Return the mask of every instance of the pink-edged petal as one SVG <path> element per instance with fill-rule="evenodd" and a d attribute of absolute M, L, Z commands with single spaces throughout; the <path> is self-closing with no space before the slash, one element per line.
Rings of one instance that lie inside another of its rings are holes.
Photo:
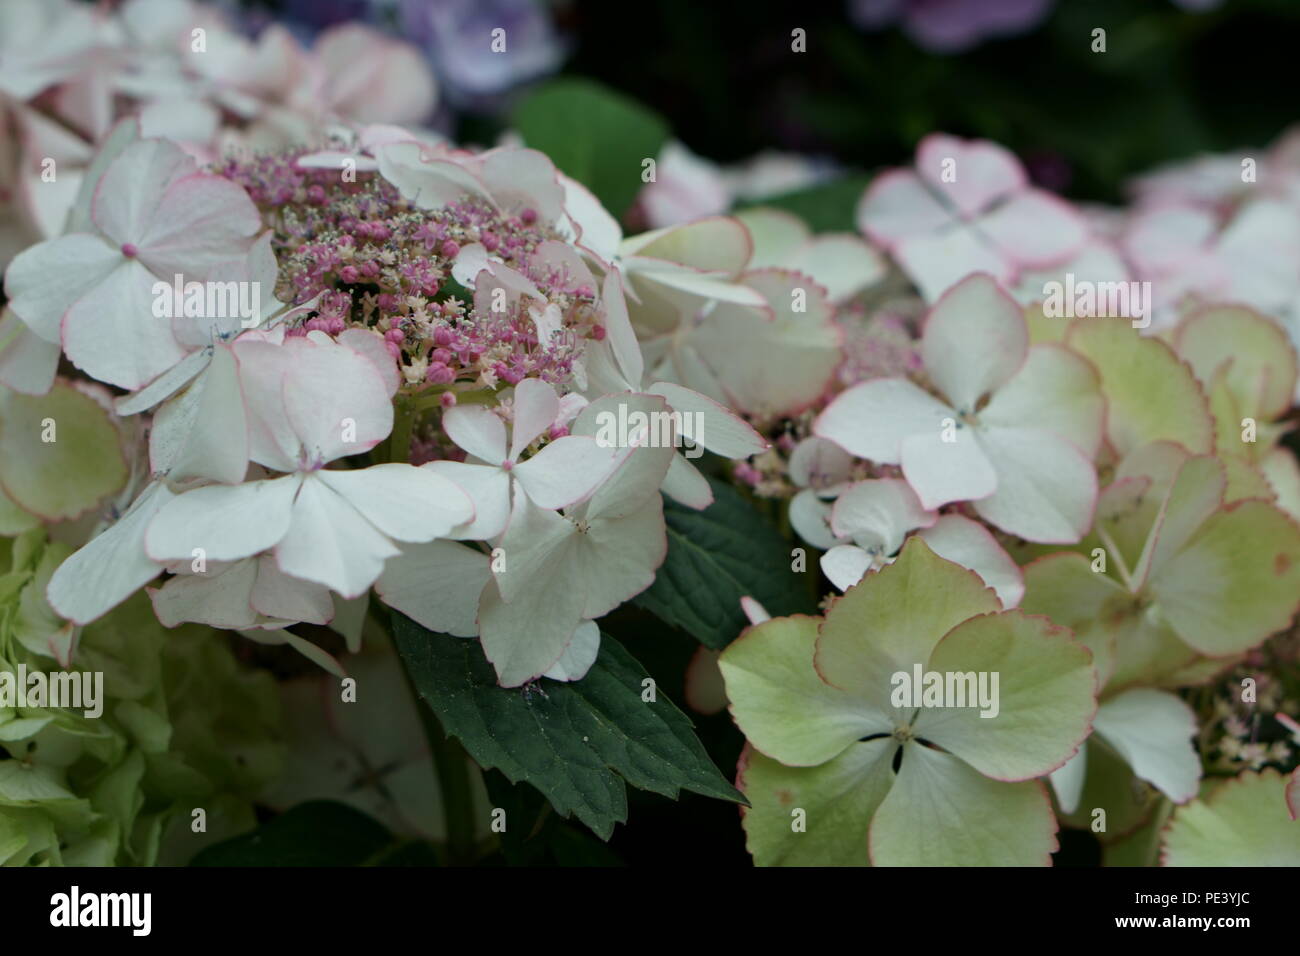
<path fill-rule="evenodd" d="M 788 512 L 791 525 L 797 534 L 805 541 L 813 546 L 825 550 L 833 547 L 839 542 L 830 527 L 832 508 L 830 503 L 822 500 L 813 489 L 803 489 L 791 499 Z"/>
<path fill-rule="evenodd" d="M 420 467 L 450 480 L 470 498 L 474 507 L 474 518 L 469 522 L 453 529 L 444 536 L 459 540 L 487 540 L 495 537 L 503 531 L 509 518 L 511 480 L 508 472 L 496 466 L 470 464 L 452 461 L 439 460 L 427 463 Z"/>
<path fill-rule="evenodd" d="M 979 441 L 997 473 L 996 493 L 976 502 L 975 507 L 980 516 L 1004 531 L 1037 543 L 1068 544 L 1078 542 L 1091 526 L 1098 494 L 1096 473 L 1090 460 L 1076 446 L 1052 433 L 1037 429 L 989 428 L 980 432 Z"/>
<path fill-rule="evenodd" d="M 515 388 L 513 406 L 514 415 L 509 457 L 511 461 L 516 461 L 533 442 L 551 427 L 559 412 L 559 400 L 553 387 L 539 379 L 530 378 L 520 382 Z"/>
<path fill-rule="evenodd" d="M 894 255 L 899 265 L 918 287 L 927 302 L 933 302 L 956 283 L 972 274 L 983 273 L 991 275 L 1005 286 L 1010 286 L 1016 277 L 1016 271 L 1010 260 L 993 247 L 983 235 L 969 226 L 960 225 L 940 233 L 910 238 L 903 241 L 895 248 Z"/>
<path fill-rule="evenodd" d="M 393 357 L 388 351 L 382 336 L 375 331 L 351 326 L 337 336 L 337 341 L 367 358 L 381 374 L 390 397 L 395 394 L 401 383 L 401 374 Z"/>
<path fill-rule="evenodd" d="M 539 577 L 522 583 L 516 600 L 506 603 L 491 584 L 485 589 L 480 603 L 478 621 L 484 654 L 496 669 L 499 684 L 506 687 L 517 687 L 542 675 L 560 660 L 582 622 L 582 593 L 576 589 L 552 587 L 548 578 Z"/>
<path fill-rule="evenodd" d="M 334 618 L 335 606 L 328 589 L 312 582 L 303 581 L 285 574 L 269 556 L 257 560 L 257 576 L 250 598 L 252 607 L 266 617 L 288 621 L 327 625 Z"/>
<path fill-rule="evenodd" d="M 130 243 L 140 247 L 157 216 L 167 190 L 176 183 L 197 173 L 197 165 L 194 159 L 174 143 L 159 139 L 148 139 L 128 144 L 107 169 L 94 191 L 91 214 L 95 225 L 119 245 Z M 229 181 L 223 181 L 240 192 L 242 202 L 251 205 L 248 195 Z"/>
<path fill-rule="evenodd" d="M 848 487 L 835 502 L 831 517 L 831 529 L 837 537 L 850 537 L 863 548 L 876 548 L 881 555 L 892 555 L 901 547 L 904 539 L 912 529 L 931 526 L 938 518 L 937 514 L 924 508 L 909 484 L 901 479 L 877 479 L 858 482 Z"/>
<path fill-rule="evenodd" d="M 985 209 L 994 202 L 1022 190 L 1028 181 L 1023 168 L 1014 155 L 998 144 L 984 140 L 965 140 L 944 133 L 934 133 L 924 138 L 917 148 L 917 169 L 928 185 L 942 193 L 965 216 L 970 217 Z"/>
<path fill-rule="evenodd" d="M 974 571 L 995 591 L 1004 608 L 1012 608 L 1018 605 L 1025 592 L 1023 576 L 1019 568 L 990 532 L 982 524 L 960 515 L 943 515 L 931 526 L 918 532 L 937 555 Z"/>
<path fill-rule="evenodd" d="M 1081 215 L 1062 199 L 1040 190 L 1027 190 L 979 218 L 978 227 L 1004 253 L 1023 268 L 1043 268 L 1064 262 L 1080 250 L 1088 237 L 1087 226 Z"/>
<path fill-rule="evenodd" d="M 838 545 L 826 551 L 820 558 L 820 567 L 832 584 L 842 592 L 857 584 L 871 570 L 873 563 L 871 555 L 856 545 Z"/>
<path fill-rule="evenodd" d="M 934 305 L 925 323 L 921 344 L 922 356 L 927 372 L 953 406 L 968 413 L 975 411 L 978 400 L 1010 380 L 1024 362 L 1028 347 L 1028 329 L 1020 306 L 989 275 L 973 275 L 948 290 Z"/>
<path fill-rule="evenodd" d="M 499 417 L 483 406 L 475 405 L 465 405 L 452 407 L 443 414 L 442 423 L 444 431 L 457 445 L 469 454 L 492 465 L 501 465 L 507 458 L 506 427 Z"/>
<path fill-rule="evenodd" d="M 540 507 L 552 510 L 570 507 L 586 499 L 604 482 L 622 459 L 617 450 L 601 447 L 593 437 L 570 435 L 553 441 L 530 459 L 513 467 L 513 474 L 530 499 Z"/>
<path fill-rule="evenodd" d="M 588 672 L 598 656 L 600 643 L 600 628 L 594 621 L 583 621 L 576 629 L 571 640 L 558 660 L 544 672 L 543 676 L 560 681 L 574 681 L 582 679 Z"/>
<path fill-rule="evenodd" d="M 955 424 L 951 429 L 936 428 L 909 436 L 903 441 L 900 459 L 904 476 L 924 508 L 932 510 L 953 501 L 976 501 L 989 497 L 998 489 L 998 475 L 971 428 Z"/>
<path fill-rule="evenodd" d="M 1105 402 L 1100 389 L 1100 379 L 1094 367 L 1075 352 L 1053 342 L 1033 346 L 1020 370 L 1002 387 L 996 391 L 979 417 L 980 421 L 991 427 L 1031 427 L 1051 431 L 1075 444 L 1090 457 L 1096 454 L 1104 434 L 1105 418 Z"/>
<path fill-rule="evenodd" d="M 703 510 L 713 503 L 713 492 L 707 480 L 681 453 L 674 455 L 662 486 L 662 491 L 679 504 L 698 510 Z"/>
<path fill-rule="evenodd" d="M 165 627 L 172 628 L 186 622 L 200 623 L 213 627 L 231 629 L 252 628 L 257 622 L 257 611 L 252 607 L 251 596 L 258 574 L 258 560 L 249 558 L 229 564 L 209 566 L 204 573 L 183 574 L 172 578 L 161 588 L 148 591 L 158 621 Z"/>
<path fill-rule="evenodd" d="M 240 268 L 247 256 L 250 241 L 263 226 L 256 207 L 243 188 L 235 183 L 215 175 L 195 174 L 174 182 L 167 188 L 144 235 L 137 240 L 140 259 L 154 274 L 168 280 L 181 273 L 189 281 L 195 278 L 224 278 L 223 273 Z"/>
<path fill-rule="evenodd" d="M 167 402 L 155 413 L 150 432 L 150 463 L 156 472 L 165 472 L 173 483 L 200 478 L 231 484 L 239 483 L 247 472 L 249 457 L 248 428 L 244 400 L 240 387 L 236 361 L 228 348 L 219 345 L 214 351 L 210 364 L 183 393 Z"/>
<path fill-rule="evenodd" d="M 474 508 L 469 495 L 448 478 L 433 471 L 403 463 L 389 463 L 351 470 L 320 470 L 315 477 L 348 502 L 382 533 L 398 541 L 417 543 L 443 536 L 454 527 L 473 520 Z"/>
<path fill-rule="evenodd" d="M 293 355 L 284 345 L 252 337 L 258 333 L 248 333 L 233 342 L 232 349 L 239 364 L 240 378 L 249 418 L 249 456 L 251 460 L 274 470 L 288 472 L 297 469 L 302 444 L 283 411 L 282 398 L 285 373 Z"/>
<path fill-rule="evenodd" d="M 790 454 L 788 469 L 789 478 L 796 486 L 825 489 L 846 481 L 850 478 L 853 464 L 853 456 L 838 444 L 826 438 L 811 436 L 801 441 Z"/>
<path fill-rule="evenodd" d="M 477 618 L 480 596 L 490 577 L 488 555 L 474 548 L 448 541 L 433 541 L 428 543 L 402 546 L 400 555 L 389 559 L 375 584 L 375 589 L 382 601 L 430 630 L 462 637 L 472 637 L 478 634 Z"/>
<path fill-rule="evenodd" d="M 293 504 L 288 529 L 275 547 L 275 558 L 281 570 L 295 577 L 324 585 L 346 598 L 356 597 L 368 589 L 383 570 L 385 561 L 399 553 L 398 548 L 348 501 L 315 475 L 301 479 L 301 488 Z"/>
<path fill-rule="evenodd" d="M 175 339 L 169 326 L 153 315 L 155 277 L 138 261 L 122 259 L 120 264 L 91 292 L 72 305 L 64 317 L 62 328 L 64 352 L 72 362 L 96 379 L 129 390 L 139 389 L 180 361 L 187 353 Z"/>
<path fill-rule="evenodd" d="M 601 292 L 602 303 L 605 307 L 605 339 L 614 361 L 615 369 L 622 380 L 623 386 L 634 390 L 640 387 L 644 373 L 644 359 L 629 317 L 622 281 L 617 270 L 611 269 L 604 279 Z"/>
<path fill-rule="evenodd" d="M 647 389 L 647 393 L 659 395 L 665 399 L 674 412 L 679 413 L 683 419 L 682 433 L 703 447 L 724 457 L 736 459 L 747 458 L 767 450 L 769 443 L 741 418 L 719 403 L 689 388 L 666 382 L 657 382 Z"/>
<path fill-rule="evenodd" d="M 391 433 L 393 421 L 392 405 L 382 375 L 367 358 L 344 346 L 308 346 L 299 349 L 285 370 L 281 390 L 284 413 L 312 463 L 319 464 L 370 450 Z"/>
<path fill-rule="evenodd" d="M 210 485 L 194 489 L 177 496 L 161 508 L 150 524 L 145 536 L 145 550 L 154 561 L 193 560 L 196 548 L 207 561 L 233 561 L 270 549 L 285 536 L 302 478 L 296 474 L 281 478 L 235 485 Z"/>
<path fill-rule="evenodd" d="M 953 223 L 953 212 L 941 202 L 913 171 L 900 169 L 886 172 L 876 177 L 859 202 L 855 215 L 858 228 L 874 241 L 888 248 L 892 248 L 903 240 L 934 234 Z"/>
<path fill-rule="evenodd" d="M 622 240 L 622 230 L 618 223 L 587 188 L 561 172 L 558 177 L 564 192 L 564 207 L 570 221 L 578 229 L 580 245 L 607 263 L 612 262 L 618 251 L 619 244 Z"/>
<path fill-rule="evenodd" d="M 884 464 L 898 464 L 901 459 L 902 443 L 911 435 L 929 433 L 939 434 L 945 419 L 956 418 L 953 410 L 905 379 L 875 379 L 855 385 L 836 397 L 814 422 L 813 431 L 816 436 L 832 441 L 854 455 Z"/>
<path fill-rule="evenodd" d="M 32 331 L 47 342 L 60 343 L 62 318 L 78 300 L 97 289 L 124 260 L 120 250 L 96 235 L 74 234 L 36 244 L 18 254 L 9 264 L 4 276 L 4 285 L 10 308 Z"/>

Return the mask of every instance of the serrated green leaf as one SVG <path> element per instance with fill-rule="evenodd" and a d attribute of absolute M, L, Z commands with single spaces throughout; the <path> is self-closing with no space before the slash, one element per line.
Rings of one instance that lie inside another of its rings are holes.
<path fill-rule="evenodd" d="M 682 789 L 725 800 L 744 802 L 743 797 L 724 779 L 694 735 L 690 720 L 660 693 L 651 702 L 642 699 L 645 670 L 615 639 L 603 634 L 599 656 L 586 677 L 570 684 L 544 678 L 524 689 L 502 689 L 478 642 L 430 632 L 403 616 L 393 614 L 395 642 L 420 696 L 429 704 L 448 734 L 457 737 L 480 766 L 500 769 L 512 782 L 527 782 L 543 793 L 562 816 L 575 816 L 606 840 L 617 822 L 627 822 L 626 784 L 675 799 Z"/>
<path fill-rule="evenodd" d="M 344 867 L 359 866 L 375 857 L 391 845 L 394 838 L 385 828 L 370 817 L 351 807 L 334 801 L 310 801 L 298 805 L 254 830 L 202 850 L 191 861 L 190 866 L 313 866 Z"/>
<path fill-rule="evenodd" d="M 612 214 L 619 218 L 631 205 L 642 185 L 643 160 L 657 158 L 670 130 L 660 116 L 641 105 L 601 85 L 586 80 L 562 79 L 546 84 L 523 100 L 513 114 L 513 123 L 529 147 L 545 152 L 562 172 L 586 185 Z"/>
<path fill-rule="evenodd" d="M 817 612 L 804 576 L 817 573 L 814 561 L 804 573 L 791 571 L 791 544 L 730 486 L 709 478 L 715 503 L 703 511 L 696 511 L 665 500 L 664 514 L 669 544 L 668 554 L 651 587 L 633 600 L 669 624 L 684 630 L 714 650 L 725 648 L 748 624 L 739 600 L 746 595 L 755 599 L 773 616 Z"/>

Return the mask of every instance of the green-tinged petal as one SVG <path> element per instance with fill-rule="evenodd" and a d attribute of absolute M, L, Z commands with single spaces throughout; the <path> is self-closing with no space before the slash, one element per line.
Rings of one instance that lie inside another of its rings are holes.
<path fill-rule="evenodd" d="M 1201 775 L 1200 758 L 1191 740 L 1197 733 L 1196 715 L 1187 704 L 1171 693 L 1148 688 L 1134 688 L 1102 703 L 1094 720 L 1094 729 L 1129 765 L 1136 776 L 1150 783 L 1176 803 L 1183 803 L 1196 795 Z"/>
<path fill-rule="evenodd" d="M 1128 322 L 1091 319 L 1077 319 L 1068 331 L 1066 343 L 1092 361 L 1102 376 L 1102 391 L 1108 402 L 1107 436 L 1120 456 L 1148 442 L 1163 440 L 1176 441 L 1194 453 L 1210 452 L 1213 448 L 1214 424 L 1205 395 L 1192 372 L 1164 342 L 1140 335 Z"/>
<path fill-rule="evenodd" d="M 1094 735 L 1086 744 L 1083 751 L 1086 771 L 1082 791 L 1073 810 L 1062 810 L 1061 819 L 1066 825 L 1093 831 L 1101 842 L 1107 843 L 1133 832 L 1148 818 L 1151 808 L 1158 796 L 1151 788 L 1137 779 L 1124 759 Z"/>
<path fill-rule="evenodd" d="M 1057 848 L 1057 826 L 1045 788 L 1039 780 L 1012 784 L 988 779 L 956 757 L 916 744 L 907 745 L 895 783 L 877 812 L 870 828 L 871 861 L 878 866 L 1050 866 L 1050 856 Z"/>
<path fill-rule="evenodd" d="M 1222 505 L 1226 486 L 1225 470 L 1221 462 L 1210 456 L 1194 456 L 1188 458 L 1179 469 L 1163 501 L 1133 576 L 1132 588 L 1137 591 L 1152 575 L 1159 575 L 1171 556 L 1180 551 L 1201 527 Z"/>
<path fill-rule="evenodd" d="M 75 518 L 94 508 L 99 501 L 122 488 L 127 478 L 127 464 L 120 447 L 118 433 L 104 408 L 91 398 L 63 382 L 57 382 L 46 396 L 25 396 L 0 388 L 0 483 L 5 493 L 20 507 L 49 521 Z"/>
<path fill-rule="evenodd" d="M 1124 607 L 1132 601 L 1128 592 L 1105 572 L 1091 570 L 1095 560 L 1074 552 L 1061 552 L 1035 560 L 1024 568 L 1026 593 L 1021 602 L 1021 609 L 1030 614 L 1047 616 L 1053 623 L 1073 630 L 1078 641 L 1089 648 L 1102 685 L 1108 680 L 1114 668 L 1117 628 Z"/>
<path fill-rule="evenodd" d="M 892 732 L 895 726 L 886 711 L 824 682 L 813 666 L 819 619 L 802 616 L 772 619 L 751 629 L 727 647 L 719 660 L 734 718 L 753 746 L 766 755 L 791 766 L 812 766 L 825 762 L 865 735 Z"/>
<path fill-rule="evenodd" d="M 909 722 L 910 712 L 896 711 L 891 704 L 891 676 L 900 671 L 912 672 L 914 664 L 925 665 L 938 642 L 957 624 L 972 617 L 1002 610 L 995 593 L 973 572 L 938 557 L 920 537 L 909 538 L 895 563 L 867 576 L 831 605 L 817 642 L 815 664 L 823 678 L 887 713 L 895 712 L 900 723 Z"/>
<path fill-rule="evenodd" d="M 1180 357 L 1189 363 L 1200 380 L 1208 385 L 1220 371 L 1225 376 L 1228 387 L 1243 415 L 1269 420 L 1285 412 L 1290 406 L 1297 380 L 1297 356 L 1285 330 L 1273 320 L 1247 307 L 1238 305 L 1218 305 L 1188 316 L 1174 333 L 1174 344 Z"/>
<path fill-rule="evenodd" d="M 0 535 L 8 536 L 20 534 L 38 526 L 41 522 L 39 517 L 22 509 L 0 489 Z"/>
<path fill-rule="evenodd" d="M 922 708 L 912 728 L 917 736 L 937 744 L 987 776 L 1003 781 L 1020 781 L 1042 776 L 1066 763 L 1086 737 L 1096 708 L 1096 677 L 1089 652 L 1063 628 L 1053 626 L 1047 619 L 1015 611 L 973 618 L 954 628 L 935 648 L 927 669 L 942 675 L 969 675 L 968 690 L 989 688 L 992 706 Z"/>
<path fill-rule="evenodd" d="M 891 738 L 880 738 L 852 745 L 833 760 L 816 767 L 789 768 L 748 747 L 742 758 L 737 784 L 752 805 L 742 813 L 748 848 L 757 866 L 869 866 L 867 835 L 871 820 L 895 780 L 890 764 L 899 744 Z"/>
<path fill-rule="evenodd" d="M 1300 595 L 1300 527 L 1274 505 L 1245 500 L 1211 516 L 1179 552 L 1154 570 L 1149 591 L 1178 636 L 1193 648 L 1209 656 L 1224 656 L 1248 649 L 1291 623 Z"/>
<path fill-rule="evenodd" d="M 1206 796 L 1178 809 L 1165 832 L 1161 863 L 1166 866 L 1300 866 L 1300 822 L 1290 819 L 1285 794 L 1287 779 L 1275 770 L 1269 769 L 1259 773 L 1247 772 L 1217 788 Z"/>

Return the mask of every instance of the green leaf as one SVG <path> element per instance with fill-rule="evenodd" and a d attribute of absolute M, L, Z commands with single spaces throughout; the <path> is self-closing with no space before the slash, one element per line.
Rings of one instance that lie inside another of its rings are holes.
<path fill-rule="evenodd" d="M 670 130 L 662 117 L 622 95 L 590 81 L 567 78 L 548 83 L 524 99 L 513 114 L 513 123 L 529 147 L 545 152 L 563 172 L 587 186 L 612 214 L 620 218 L 632 203 L 642 186 L 642 161 L 657 158 Z"/>
<path fill-rule="evenodd" d="M 615 639 L 603 634 L 599 656 L 584 679 L 570 683 L 542 679 L 523 689 L 501 688 L 479 642 L 430 632 L 399 614 L 393 614 L 395 642 L 420 696 L 428 703 L 449 735 L 459 738 L 472 757 L 484 768 L 499 768 L 513 783 L 527 782 L 542 792 L 562 816 L 576 816 L 605 840 L 628 815 L 625 783 L 675 799 L 682 789 L 725 800 L 744 802 L 743 797 L 724 779 L 694 735 L 690 720 L 660 693 L 651 702 L 642 699 L 645 670 Z"/>
<path fill-rule="evenodd" d="M 351 807 L 332 801 L 310 801 L 296 806 L 253 831 L 204 849 L 192 859 L 190 866 L 304 866 L 349 867 L 362 865 L 393 844 L 393 836 L 372 818 Z"/>
<path fill-rule="evenodd" d="M 778 208 L 797 215 L 806 222 L 815 233 L 828 232 L 856 232 L 855 209 L 871 178 L 868 174 L 853 174 L 821 184 L 771 197 L 765 197 L 755 203 L 746 203 L 742 206 L 758 205 Z"/>
<path fill-rule="evenodd" d="M 817 574 L 815 560 L 804 573 L 791 571 L 791 544 L 731 486 L 709 478 L 715 502 L 701 513 L 665 500 L 664 514 L 669 544 L 667 556 L 652 586 L 634 599 L 635 603 L 714 649 L 724 649 L 748 624 L 739 600 L 746 595 L 756 599 L 773 617 L 817 611 L 805 582 L 805 574 Z"/>

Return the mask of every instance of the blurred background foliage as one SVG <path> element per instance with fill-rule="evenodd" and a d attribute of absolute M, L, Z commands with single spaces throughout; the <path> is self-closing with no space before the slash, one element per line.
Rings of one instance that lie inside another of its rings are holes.
<path fill-rule="evenodd" d="M 906 162 L 920 137 L 934 130 L 993 139 L 1018 152 L 1040 184 L 1080 199 L 1119 202 L 1126 179 L 1153 166 L 1205 152 L 1265 146 L 1294 119 L 1292 86 L 1283 75 L 1300 39 L 1300 3 L 1290 0 L 658 0 L 242 0 L 248 19 L 287 18 L 306 33 L 352 18 L 365 18 L 425 47 L 444 82 L 443 129 L 462 141 L 488 143 L 505 127 L 512 105 L 549 74 L 595 79 L 654 109 L 693 152 L 727 164 L 770 150 L 798 152 L 862 172 Z M 486 41 L 494 24 L 507 27 L 511 68 L 490 62 Z M 806 53 L 791 51 L 791 30 L 806 30 Z M 1094 52 L 1094 29 L 1105 29 L 1106 52 Z"/>

